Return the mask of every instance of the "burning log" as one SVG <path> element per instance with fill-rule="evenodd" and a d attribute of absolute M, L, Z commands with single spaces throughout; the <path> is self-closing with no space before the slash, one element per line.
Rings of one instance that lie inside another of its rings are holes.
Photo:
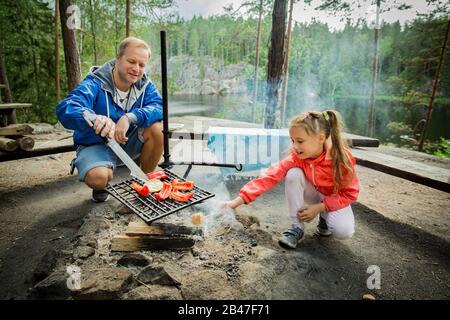
<path fill-rule="evenodd" d="M 144 221 L 141 220 L 136 222 L 131 222 L 124 233 L 116 236 L 112 239 L 111 246 L 111 251 L 125 251 L 129 252 L 143 250 L 183 249 L 192 248 L 196 242 L 195 235 L 199 236 L 200 230 L 195 229 L 184 226 L 180 226 L 166 223 L 155 223 L 151 225 L 147 225 Z"/>
<path fill-rule="evenodd" d="M 117 235 L 112 240 L 111 247 L 111 251 L 115 251 L 130 252 L 144 250 L 154 250 L 177 249 L 187 249 L 193 247 L 195 243 L 195 239 L 191 237 L 183 236 L 176 237 L 172 236 L 137 236 Z"/>

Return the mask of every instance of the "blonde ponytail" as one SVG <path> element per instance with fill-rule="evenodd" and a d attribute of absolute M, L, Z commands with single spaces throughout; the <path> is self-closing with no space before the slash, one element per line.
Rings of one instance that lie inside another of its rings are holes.
<path fill-rule="evenodd" d="M 337 192 L 338 187 L 346 184 L 351 182 L 353 179 L 354 170 L 349 158 L 345 151 L 348 146 L 346 140 L 342 136 L 344 129 L 343 123 L 339 114 L 339 113 L 333 110 L 328 110 L 324 112 L 328 116 L 328 120 L 330 129 L 330 134 L 332 143 L 331 156 L 333 160 L 334 182 L 334 192 Z M 350 181 L 344 181 L 344 174 L 350 172 L 352 173 Z"/>

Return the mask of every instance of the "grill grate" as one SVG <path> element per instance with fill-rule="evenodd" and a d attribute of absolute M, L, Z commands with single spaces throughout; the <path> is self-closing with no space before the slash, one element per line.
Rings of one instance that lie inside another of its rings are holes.
<path fill-rule="evenodd" d="M 146 197 L 141 197 L 131 186 L 132 181 L 141 184 L 145 182 L 137 178 L 133 177 L 131 178 L 106 187 L 107 192 L 130 209 L 147 223 L 150 223 L 156 220 L 203 201 L 214 196 L 215 195 L 196 186 L 190 191 L 194 196 L 186 202 L 181 202 L 175 201 L 169 198 L 163 201 L 158 201 L 153 194 Z M 187 181 L 181 177 L 166 169 L 164 171 L 169 177 L 160 181 L 169 182 L 176 178 L 180 181 Z"/>

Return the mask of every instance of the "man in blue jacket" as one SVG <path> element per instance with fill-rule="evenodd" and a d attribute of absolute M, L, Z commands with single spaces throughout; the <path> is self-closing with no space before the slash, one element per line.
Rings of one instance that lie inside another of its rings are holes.
<path fill-rule="evenodd" d="M 63 100 L 58 105 L 56 110 L 58 118 L 64 127 L 74 130 L 74 142 L 77 146 L 77 155 L 72 164 L 77 168 L 79 179 L 93 189 L 92 198 L 94 202 L 102 202 L 108 200 L 108 194 L 105 189 L 108 182 L 112 179 L 114 170 L 121 162 L 99 136 L 114 138 L 132 158 L 137 158 L 140 154 L 141 167 L 144 172 L 152 172 L 156 167 L 163 151 L 162 116 L 162 99 L 155 86 L 145 73 L 145 68 L 149 60 L 151 53 L 149 46 L 144 41 L 129 36 L 120 43 L 116 58 L 99 67 L 92 67 L 84 80 Z M 94 124 L 94 130 L 88 126 L 83 117 L 84 112 L 98 115 Z"/>

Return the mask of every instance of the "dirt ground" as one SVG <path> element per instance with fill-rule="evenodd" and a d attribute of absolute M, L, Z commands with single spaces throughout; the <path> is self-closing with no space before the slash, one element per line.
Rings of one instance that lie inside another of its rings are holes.
<path fill-rule="evenodd" d="M 239 223 L 231 222 L 236 227 L 228 228 L 215 222 L 205 226 L 205 236 L 192 250 L 144 252 L 152 261 L 165 264 L 182 280 L 175 292 L 164 297 L 191 299 L 360 299 L 368 292 L 378 299 L 450 299 L 450 273 L 449 194 L 366 168 L 357 166 L 361 190 L 358 201 L 353 205 L 356 221 L 356 233 L 352 239 L 341 241 L 313 236 L 316 221 L 306 225 L 306 240 L 295 250 L 286 250 L 278 246 L 277 237 L 289 224 L 283 183 L 261 197 L 253 204 L 239 208 L 237 214 Z M 108 251 L 108 239 L 125 227 L 127 222 L 137 218 L 134 214 L 119 216 L 116 212 L 119 202 L 113 199 L 103 204 L 95 204 L 90 201 L 90 190 L 77 180 L 75 176 L 68 176 L 68 169 L 73 153 L 55 155 L 0 163 L 0 299 L 25 299 L 33 283 L 33 273 L 44 255 L 51 250 L 66 252 L 74 248 L 74 238 L 82 225 L 92 216 L 107 215 L 108 229 L 97 235 L 99 242 L 95 255 L 82 262 L 85 268 L 112 265 L 122 256 Z M 195 181 L 202 181 L 203 187 L 216 193 L 216 197 L 206 202 L 200 209 L 213 212 L 223 200 L 236 195 L 246 180 L 236 179 L 220 184 L 217 170 L 209 172 L 201 167 L 194 167 L 189 177 Z M 381 289 L 368 289 L 366 281 L 370 275 L 366 270 L 373 265 L 379 267 L 381 276 Z M 168 289 L 153 287 L 155 295 L 143 294 L 139 290 L 151 290 L 141 286 L 119 297 L 124 299 L 143 298 L 162 298 L 155 293 Z M 189 221 L 189 211 L 163 219 L 170 220 Z M 414 153 L 415 160 L 429 162 L 429 157 Z M 389 148 L 384 151 L 401 155 L 403 150 Z M 443 167 L 450 168 L 447 160 L 435 160 Z M 178 166 L 173 171 L 182 175 L 186 167 Z M 116 179 L 126 176 L 125 170 L 119 170 Z"/>

